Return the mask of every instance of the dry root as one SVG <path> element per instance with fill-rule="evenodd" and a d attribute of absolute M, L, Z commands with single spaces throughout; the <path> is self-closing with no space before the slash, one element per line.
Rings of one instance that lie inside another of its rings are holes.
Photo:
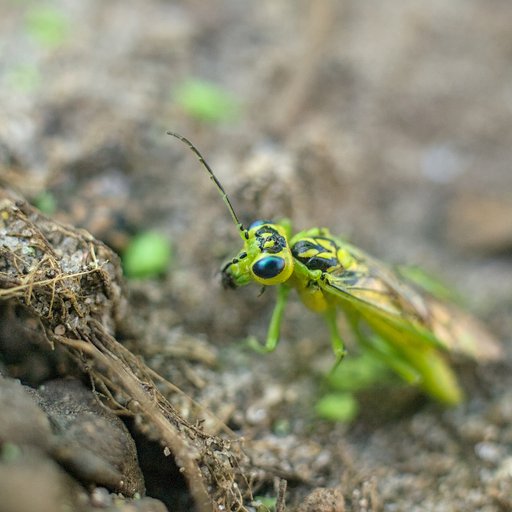
<path fill-rule="evenodd" d="M 139 429 L 171 452 L 186 478 L 197 508 L 201 512 L 216 510 L 244 510 L 244 497 L 250 496 L 250 489 L 240 469 L 244 457 L 238 442 L 210 435 L 183 419 L 156 387 L 151 370 L 139 359 L 115 339 L 116 326 L 126 312 L 127 306 L 123 296 L 121 268 L 117 255 L 87 232 L 57 223 L 42 214 L 22 199 L 0 188 L 0 299 L 24 305 L 39 321 L 49 342 L 63 346 L 90 376 L 97 392 L 105 404 L 122 414 L 132 415 Z"/>

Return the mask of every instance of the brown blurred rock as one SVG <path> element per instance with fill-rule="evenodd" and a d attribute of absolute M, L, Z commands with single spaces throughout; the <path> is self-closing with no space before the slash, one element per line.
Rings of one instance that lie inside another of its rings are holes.
<path fill-rule="evenodd" d="M 64 512 L 68 511 L 81 512 L 86 510 L 88 499 L 82 487 L 74 480 L 55 462 L 36 449 L 30 448 L 11 450 L 11 455 L 7 456 L 5 446 L 0 461 L 0 511 L 5 512 Z"/>
<path fill-rule="evenodd" d="M 448 207 L 446 231 L 446 238 L 452 244 L 464 249 L 473 250 L 484 253 L 494 253 L 507 251 L 512 249 L 512 194 L 496 194 L 483 195 L 477 191 L 459 193 Z"/>
<path fill-rule="evenodd" d="M 77 380 L 71 379 L 63 379 L 48 382 L 38 390 L 27 387 L 12 379 L 0 377 L 0 447 L 9 450 L 11 446 L 15 454 L 35 450 L 41 460 L 48 457 L 48 465 L 52 458 L 81 482 L 104 486 L 111 490 L 122 493 L 127 496 L 145 493 L 144 480 L 138 464 L 135 443 L 121 420 L 98 402 L 92 392 Z M 0 500 L 0 511 L 4 511 Z"/>
<path fill-rule="evenodd" d="M 53 450 L 53 454 L 64 466 L 81 480 L 105 486 L 112 490 L 120 491 L 129 496 L 144 493 L 144 480 L 139 466 L 134 442 L 122 421 L 109 410 L 101 405 L 92 392 L 75 379 L 62 379 L 49 382 L 39 388 L 35 395 L 41 408 L 48 414 L 58 440 Z"/>
<path fill-rule="evenodd" d="M 49 447 L 51 443 L 52 435 L 50 424 L 48 418 L 37 405 L 25 386 L 18 381 L 11 379 L 0 377 L 0 447 L 5 443 L 11 443 L 17 445 L 30 445 L 38 447 L 45 452 Z"/>

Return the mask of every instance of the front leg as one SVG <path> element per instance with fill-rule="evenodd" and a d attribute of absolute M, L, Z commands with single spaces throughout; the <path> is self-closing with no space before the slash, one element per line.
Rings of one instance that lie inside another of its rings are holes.
<path fill-rule="evenodd" d="M 274 351 L 279 341 L 280 333 L 280 327 L 288 296 L 291 289 L 289 286 L 281 285 L 278 288 L 277 298 L 270 322 L 265 345 L 260 344 L 255 337 L 250 337 L 248 343 L 251 348 L 259 353 L 266 353 Z"/>
<path fill-rule="evenodd" d="M 331 373 L 335 371 L 343 359 L 347 352 L 345 348 L 344 342 L 339 332 L 339 331 L 336 319 L 336 310 L 333 306 L 324 313 L 324 317 L 327 323 L 329 329 L 333 351 L 335 355 L 335 362 L 331 370 Z"/>

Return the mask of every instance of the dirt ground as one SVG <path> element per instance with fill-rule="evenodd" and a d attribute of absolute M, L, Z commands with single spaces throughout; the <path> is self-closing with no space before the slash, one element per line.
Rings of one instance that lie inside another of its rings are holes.
<path fill-rule="evenodd" d="M 82 345 L 72 345 L 60 324 L 44 324 L 64 344 L 51 350 L 40 330 L 37 305 L 12 296 L 2 302 L 0 325 L 0 512 L 32 512 L 36 510 L 259 510 L 255 498 L 280 496 L 276 508 L 283 510 L 279 482 L 287 480 L 286 511 L 512 511 L 512 4 L 504 0 L 323 0 L 319 1 L 0 0 L 0 184 L 49 212 L 43 220 L 29 208 L 22 211 L 45 235 L 72 225 L 66 236 L 50 238 L 57 261 L 68 249 L 71 238 L 94 260 L 94 245 L 107 268 L 98 282 L 90 277 L 94 298 L 78 295 L 78 305 L 63 301 L 60 307 L 93 315 L 105 296 L 120 307 L 102 310 L 94 329 L 76 324 L 74 334 L 101 340 L 102 355 L 113 354 L 133 370 L 136 380 L 105 374 L 106 359 L 96 359 L 104 387 L 89 373 L 93 356 Z M 222 290 L 218 268 L 238 251 L 240 240 L 225 206 L 193 154 L 180 142 L 165 135 L 167 129 L 189 137 L 203 153 L 225 187 L 241 220 L 290 217 L 295 230 L 324 225 L 388 263 L 417 264 L 453 286 L 504 346 L 504 359 L 492 365 L 465 363 L 457 370 L 468 399 L 460 407 L 444 409 L 407 387 L 390 390 L 386 386 L 362 394 L 360 415 L 351 424 L 331 423 L 315 416 L 315 408 L 332 355 L 325 325 L 293 298 L 282 326 L 282 341 L 273 355 L 257 355 L 243 344 L 251 334 L 263 340 L 274 302 L 273 290 L 260 296 L 257 285 L 234 291 Z M 190 484 L 194 455 L 178 453 L 162 437 L 148 410 L 130 403 L 119 389 L 145 376 L 175 434 L 183 433 L 213 452 L 204 489 Z M 120 281 L 109 247 L 120 255 L 133 235 L 154 229 L 172 241 L 172 262 L 160 278 Z M 218 121 L 191 114 L 178 99 L 178 91 L 191 80 L 204 80 L 225 91 L 237 112 Z M 221 489 L 239 489 L 240 499 L 223 500 Z M 235 482 L 211 465 L 238 470 Z M 197 503 L 203 490 L 216 504 Z M 104 408 L 92 392 L 103 396 Z"/>

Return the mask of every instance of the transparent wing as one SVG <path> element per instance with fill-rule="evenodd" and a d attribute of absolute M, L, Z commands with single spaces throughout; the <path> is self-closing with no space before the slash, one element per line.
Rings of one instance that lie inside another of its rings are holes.
<path fill-rule="evenodd" d="M 327 274 L 323 286 L 326 292 L 333 294 L 349 308 L 356 310 L 375 331 L 396 343 L 416 345 L 426 343 L 437 345 L 454 352 L 461 353 L 480 360 L 495 360 L 501 356 L 502 350 L 495 338 L 476 320 L 456 306 L 438 299 L 426 292 L 420 290 L 411 282 L 396 273 L 390 268 L 349 244 L 340 243 L 342 249 L 349 252 L 354 262 L 352 266 L 336 274 Z"/>

